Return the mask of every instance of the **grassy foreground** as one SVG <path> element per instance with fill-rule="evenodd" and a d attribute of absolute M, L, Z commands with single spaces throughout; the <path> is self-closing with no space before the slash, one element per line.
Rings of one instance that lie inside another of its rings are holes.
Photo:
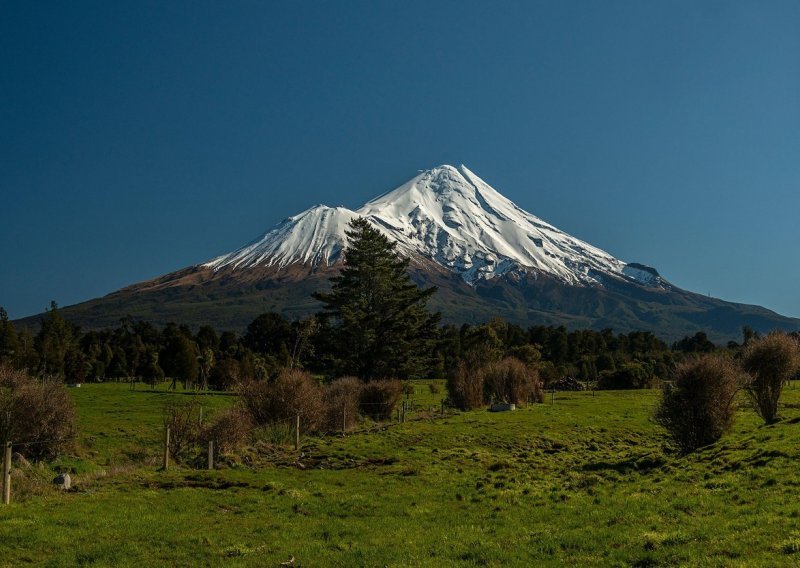
<path fill-rule="evenodd" d="M 508 413 L 471 412 L 446 415 L 417 412 L 407 423 L 344 436 L 305 439 L 300 454 L 288 448 L 270 452 L 251 452 L 213 472 L 180 468 L 158 472 L 161 414 L 165 400 L 190 394 L 129 390 L 126 385 L 88 385 L 72 391 L 78 406 L 82 436 L 80 450 L 56 465 L 74 470 L 75 491 L 61 493 L 49 488 L 51 472 L 37 466 L 15 472 L 15 502 L 0 509 L 0 565 L 95 566 L 277 566 L 294 556 L 294 566 L 444 566 L 448 565 L 593 566 L 786 566 L 800 562 L 800 477 L 797 460 L 800 446 L 800 390 L 787 389 L 780 423 L 764 427 L 750 410 L 740 409 L 734 430 L 718 444 L 684 458 L 664 451 L 661 431 L 649 420 L 658 391 L 557 394 L 556 401 Z M 204 395 L 202 400 L 209 413 L 233 401 L 229 395 Z M 435 405 L 438 401 L 423 384 L 418 386 L 417 407 Z"/>

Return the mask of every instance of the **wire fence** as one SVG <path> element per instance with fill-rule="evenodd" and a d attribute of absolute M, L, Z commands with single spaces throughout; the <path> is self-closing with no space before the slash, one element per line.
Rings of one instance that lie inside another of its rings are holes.
<path fill-rule="evenodd" d="M 107 468 L 129 471 L 125 468 L 153 467 L 166 472 L 178 463 L 182 468 L 215 470 L 225 465 L 220 458 L 231 455 L 224 451 L 225 441 L 212 434 L 216 416 L 202 413 L 202 405 L 196 420 L 186 425 L 192 430 L 189 434 L 177 430 L 166 413 L 169 405 L 165 405 L 164 425 L 139 424 L 128 432 L 120 429 L 117 440 L 112 432 L 100 432 L 78 435 L 6 442 L 3 463 L 3 503 L 9 503 L 13 450 L 19 452 L 24 461 L 25 449 L 50 444 L 78 443 L 80 447 L 90 450 L 104 439 L 109 447 L 137 446 L 141 448 L 118 462 L 108 458 Z M 319 427 L 319 417 L 296 412 L 289 416 L 258 423 L 249 441 L 274 450 L 265 454 L 267 462 L 271 455 L 285 463 L 298 462 L 304 446 L 314 439 L 324 441 L 333 437 L 373 434 L 405 423 L 410 420 L 430 420 L 451 415 L 454 409 L 441 400 L 436 405 L 424 397 L 421 401 L 410 396 L 403 400 L 390 402 L 352 402 L 343 404 L 340 412 L 341 419 L 336 427 Z M 370 420 L 370 409 L 388 409 L 388 420 Z M 553 390 L 548 401 L 553 405 L 558 398 Z M 586 391 L 586 395 L 594 397 L 594 393 Z M 43 469 L 36 474 L 41 477 Z"/>

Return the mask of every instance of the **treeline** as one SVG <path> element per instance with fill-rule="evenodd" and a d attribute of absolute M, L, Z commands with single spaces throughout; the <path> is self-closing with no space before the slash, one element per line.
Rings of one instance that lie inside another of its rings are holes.
<path fill-rule="evenodd" d="M 188 326 L 171 323 L 162 328 L 126 316 L 115 329 L 83 332 L 65 319 L 54 302 L 42 318 L 36 334 L 25 328 L 18 330 L 0 307 L 0 364 L 27 370 L 39 376 L 58 377 L 70 383 L 130 379 L 155 384 L 168 378 L 187 387 L 230 389 L 244 381 L 272 379 L 283 369 L 304 369 L 332 378 L 348 357 L 334 336 L 339 332 L 319 316 L 299 321 L 289 321 L 277 313 L 263 313 L 249 324 L 244 334 L 218 331 L 208 325 L 192 331 Z M 676 366 L 687 354 L 736 349 L 738 344 L 717 347 L 701 332 L 670 345 L 648 332 L 614 333 L 610 330 L 568 330 L 564 327 L 536 326 L 526 328 L 497 319 L 482 325 L 441 326 L 430 343 L 429 364 L 415 375 L 398 378 L 442 378 L 452 376 L 461 365 L 473 368 L 512 357 L 537 370 L 540 378 L 547 386 L 568 377 L 584 382 L 596 382 L 599 388 L 641 388 L 670 377 Z M 757 335 L 745 327 L 743 337 L 745 342 Z"/>

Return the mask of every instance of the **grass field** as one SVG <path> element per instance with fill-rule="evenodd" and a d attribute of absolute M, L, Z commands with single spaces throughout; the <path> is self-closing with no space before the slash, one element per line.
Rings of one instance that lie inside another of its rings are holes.
<path fill-rule="evenodd" d="M 782 566 L 800 564 L 800 477 L 797 458 L 800 447 L 800 390 L 786 390 L 781 422 L 766 427 L 743 406 L 733 431 L 718 444 L 682 458 L 664 450 L 662 432 L 649 420 L 659 392 L 643 391 L 558 394 L 555 401 L 507 413 L 471 412 L 445 415 L 416 411 L 408 422 L 341 436 L 303 439 L 303 449 L 251 450 L 211 472 L 178 467 L 159 472 L 162 407 L 169 398 L 194 395 L 128 389 L 127 385 L 106 384 L 72 390 L 79 412 L 81 443 L 77 451 L 54 465 L 74 470 L 75 491 L 61 493 L 49 487 L 51 470 L 35 466 L 15 473 L 15 502 L 0 510 L 0 565 L 100 566 L 276 566 L 294 556 L 296 566 L 445 566 L 449 565 L 528 566 Z M 420 383 L 415 398 L 416 408 L 438 406 L 439 397 Z M 200 395 L 208 415 L 234 400 L 228 395 Z"/>

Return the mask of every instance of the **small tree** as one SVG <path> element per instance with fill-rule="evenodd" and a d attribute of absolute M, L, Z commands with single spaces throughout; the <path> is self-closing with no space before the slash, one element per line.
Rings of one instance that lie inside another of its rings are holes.
<path fill-rule="evenodd" d="M 777 420 L 778 405 L 784 384 L 790 380 L 800 366 L 800 345 L 796 339 L 783 332 L 773 332 L 762 338 L 755 338 L 750 340 L 745 349 L 742 360 L 742 366 L 749 376 L 746 389 L 756 411 L 768 424 Z"/>
<path fill-rule="evenodd" d="M 734 415 L 733 400 L 741 385 L 740 374 L 733 362 L 726 358 L 716 355 L 705 355 L 684 363 L 677 368 L 674 379 L 674 386 L 665 388 L 655 414 L 656 421 L 666 428 L 674 441 L 683 452 L 690 452 L 698 448 L 716 442 L 732 424 Z"/>

